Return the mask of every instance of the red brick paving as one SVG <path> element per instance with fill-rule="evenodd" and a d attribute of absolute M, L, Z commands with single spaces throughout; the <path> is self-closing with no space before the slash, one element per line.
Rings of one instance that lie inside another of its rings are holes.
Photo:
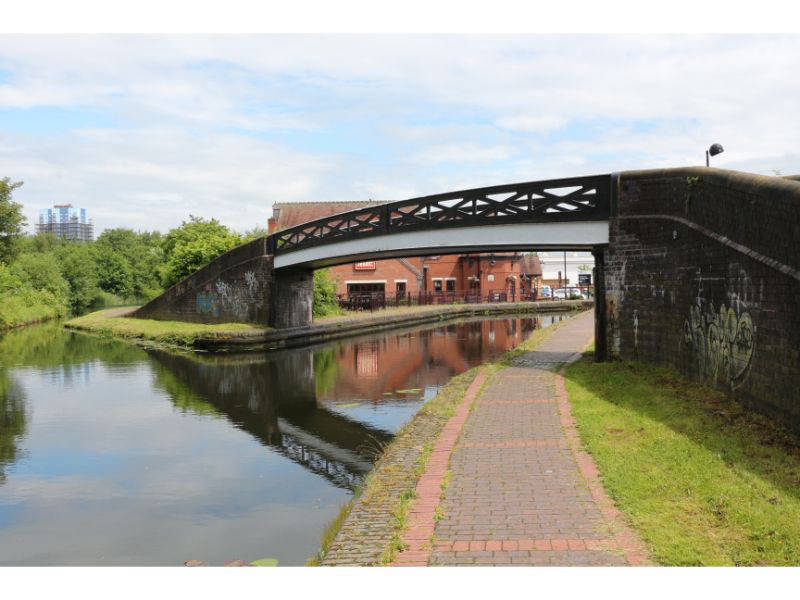
<path fill-rule="evenodd" d="M 535 350 L 515 360 L 514 364 L 491 379 L 469 413 L 469 408 L 484 381 L 483 371 L 478 375 L 437 443 L 426 470 L 417 484 L 417 497 L 410 511 L 410 525 L 403 539 L 409 548 L 397 555 L 394 565 L 636 565 L 649 563 L 645 548 L 603 490 L 594 461 L 582 448 L 568 402 L 563 377 L 553 370 L 578 357 L 576 353 L 592 339 L 593 317 L 589 311 L 555 331 Z M 452 477 L 441 502 L 441 483 L 449 467 Z M 439 504 L 444 516 L 438 522 L 433 519 Z"/>
<path fill-rule="evenodd" d="M 427 565 L 431 547 L 431 541 L 434 531 L 434 514 L 440 499 L 442 482 L 446 473 L 451 454 L 461 430 L 469 415 L 469 408 L 485 380 L 485 373 L 480 371 L 467 389 L 465 396 L 445 426 L 435 445 L 426 465 L 426 470 L 418 480 L 416 488 L 416 497 L 409 512 L 409 527 L 404 534 L 403 540 L 407 547 L 404 551 L 398 554 L 393 564 L 400 566 L 422 566 Z M 469 544 L 459 546 L 459 551 L 469 549 Z"/>

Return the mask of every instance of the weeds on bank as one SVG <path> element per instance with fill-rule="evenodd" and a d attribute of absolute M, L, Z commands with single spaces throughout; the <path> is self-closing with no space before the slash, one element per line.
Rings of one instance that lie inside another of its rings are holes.
<path fill-rule="evenodd" d="M 359 496 L 359 490 L 356 490 L 353 497 L 346 503 L 341 508 L 337 515 L 326 528 L 321 537 L 320 548 L 316 555 L 310 558 L 306 561 L 306 566 L 319 566 L 323 560 L 346 518 L 350 513 L 355 502 Z"/>
<path fill-rule="evenodd" d="M 407 489 L 401 495 L 398 504 L 393 512 L 394 522 L 394 531 L 391 539 L 381 556 L 379 562 L 380 565 L 388 565 L 392 563 L 397 553 L 404 551 L 407 547 L 401 536 L 408 526 L 408 515 L 410 507 L 417 495 L 414 490 Z"/>
<path fill-rule="evenodd" d="M 647 543 L 654 559 L 664 565 L 800 565 L 800 438 L 782 429 L 775 421 L 753 413 L 716 390 L 687 379 L 669 369 L 629 362 L 593 363 L 585 359 L 566 369 L 567 388 L 581 438 L 596 460 L 607 490 Z"/>

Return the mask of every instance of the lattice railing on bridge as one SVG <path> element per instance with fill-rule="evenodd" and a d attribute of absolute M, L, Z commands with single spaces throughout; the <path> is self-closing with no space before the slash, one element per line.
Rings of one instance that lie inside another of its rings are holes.
<path fill-rule="evenodd" d="M 532 222 L 556 222 L 606 220 L 610 213 L 610 175 L 584 177 L 512 184 L 466 190 L 399 201 L 334 215 L 284 230 L 271 235 L 269 241 L 269 249 L 276 254 L 333 242 L 363 237 L 437 228 Z"/>

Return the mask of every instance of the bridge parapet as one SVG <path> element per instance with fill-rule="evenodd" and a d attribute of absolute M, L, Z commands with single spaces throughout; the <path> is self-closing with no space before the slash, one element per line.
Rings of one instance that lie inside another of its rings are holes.
<path fill-rule="evenodd" d="M 604 221 L 610 217 L 610 179 L 608 175 L 591 176 L 520 183 L 472 189 L 409 199 L 342 213 L 313 221 L 272 234 L 268 242 L 269 251 L 276 256 L 325 244 L 336 243 L 378 235 L 440 229 L 450 226 L 461 227 L 529 223 L 560 223 L 580 221 Z"/>
<path fill-rule="evenodd" d="M 620 174 L 605 259 L 607 346 L 611 355 L 669 365 L 726 390 L 730 395 L 800 431 L 800 310 L 800 182 L 790 179 L 699 167 L 626 172 Z"/>
<path fill-rule="evenodd" d="M 209 323 L 220 322 L 246 322 L 266 324 L 269 319 L 273 256 L 267 254 L 266 238 L 260 238 L 232 249 L 172 287 L 136 311 L 135 317 L 168 320 L 178 320 Z"/>

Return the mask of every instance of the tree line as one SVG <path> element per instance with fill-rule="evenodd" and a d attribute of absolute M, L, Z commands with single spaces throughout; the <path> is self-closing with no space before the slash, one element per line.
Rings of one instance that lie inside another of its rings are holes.
<path fill-rule="evenodd" d="M 12 194 L 22 183 L 0 178 L 0 329 L 28 322 L 67 316 L 116 305 L 139 304 L 148 301 L 220 255 L 241 244 L 267 234 L 263 228 L 255 228 L 244 233 L 233 231 L 215 219 L 206 219 L 190 215 L 189 220 L 163 234 L 159 232 L 138 232 L 128 228 L 106 229 L 93 243 L 58 239 L 52 234 L 25 235 L 26 220 L 22 212 L 22 205 L 13 201 Z M 336 312 L 335 288 L 327 273 L 319 270 L 315 275 L 315 317 Z"/>

